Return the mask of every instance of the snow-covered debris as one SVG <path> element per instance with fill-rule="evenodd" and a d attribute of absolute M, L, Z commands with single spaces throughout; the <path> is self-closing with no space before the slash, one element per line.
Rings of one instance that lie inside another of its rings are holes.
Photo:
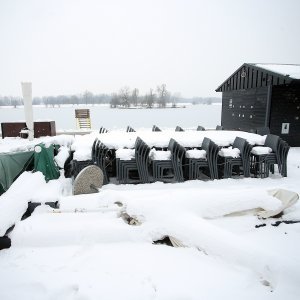
<path fill-rule="evenodd" d="M 64 165 L 70 154 L 69 152 L 69 148 L 65 146 L 61 146 L 59 149 L 59 150 L 58 154 L 54 157 L 54 159 L 59 167 L 63 169 L 64 167 Z"/>
<path fill-rule="evenodd" d="M 3 236 L 9 228 L 20 220 L 23 215 L 26 211 L 28 206 L 28 202 L 32 199 L 32 193 L 41 186 L 44 186 L 46 183 L 43 174 L 39 172 L 32 174 L 25 171 L 12 185 L 8 191 L 3 194 L 0 198 L 0 236 Z"/>

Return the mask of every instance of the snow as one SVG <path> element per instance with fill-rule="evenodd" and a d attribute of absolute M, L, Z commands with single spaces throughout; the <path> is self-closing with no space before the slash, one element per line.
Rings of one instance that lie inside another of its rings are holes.
<path fill-rule="evenodd" d="M 152 161 L 153 160 L 170 160 L 171 158 L 171 152 L 170 150 L 162 151 L 157 150 L 153 149 L 151 149 L 149 155 Z"/>
<path fill-rule="evenodd" d="M 36 144 L 45 143 L 46 147 L 52 144 L 63 146 L 70 148 L 70 147 L 74 142 L 74 137 L 71 135 L 60 135 L 58 136 L 45 137 L 35 138 L 32 142 L 27 139 L 7 137 L 3 139 L 0 139 L 0 153 L 9 153 L 14 152 L 29 151 L 33 151 Z"/>
<path fill-rule="evenodd" d="M 236 158 L 240 156 L 240 150 L 237 148 L 232 148 L 231 146 L 227 148 L 223 148 L 219 151 L 219 155 L 223 157 L 231 157 Z"/>
<path fill-rule="evenodd" d="M 253 147 L 251 151 L 253 154 L 260 155 L 268 154 L 272 152 L 272 149 L 270 147 L 260 146 L 257 146 Z"/>
<path fill-rule="evenodd" d="M 300 223 L 271 226 L 278 220 L 300 220 L 300 202 L 286 209 L 282 218 L 261 220 L 256 215 L 262 210 L 277 210 L 282 203 L 267 192 L 279 188 L 293 191 L 300 194 L 299 180 L 300 174 L 300 148 L 291 148 L 288 158 L 288 177 L 283 178 L 276 172 L 268 178 L 247 178 L 206 181 L 197 180 L 170 184 L 157 183 L 132 185 L 105 184 L 97 194 L 71 196 L 72 181 L 61 176 L 58 180 L 52 180 L 46 183 L 41 173 L 23 173 L 0 199 L 0 227 L 2 235 L 8 226 L 15 224 L 15 228 L 9 235 L 12 241 L 12 248 L 0 251 L 0 299 L 200 299 L 213 300 L 222 298 L 229 299 L 298 299 L 300 292 L 299 282 L 300 274 L 299 243 Z M 129 135 L 117 131 L 99 138 L 113 143 L 113 138 L 120 136 L 114 143 L 122 148 L 126 143 L 131 146 L 138 134 L 144 134 L 145 140 L 156 142 L 147 130 Z M 82 155 L 88 152 L 97 133 L 76 138 L 72 141 L 62 138 L 61 146 L 75 147 L 77 154 L 83 145 Z M 38 202 L 59 201 L 60 209 L 53 209 L 46 205 L 38 206 L 30 218 L 19 221 L 29 201 Z M 179 240 L 185 246 L 177 248 L 151 243 L 168 235 Z M 176 133 L 176 137 L 187 144 L 192 144 L 192 136 L 200 143 L 202 135 L 187 132 L 189 139 Z M 125 212 L 140 221 L 140 225 L 128 225 L 121 216 Z M 16 138 L 16 142 L 8 140 L 7 148 L 24 147 L 24 141 Z M 229 132 L 225 132 L 223 137 L 214 136 L 224 143 L 235 139 Z M 157 135 L 157 143 L 164 144 L 172 133 Z M 263 146 L 263 137 L 249 135 L 249 140 Z M 264 223 L 265 227 L 254 227 Z"/>
<path fill-rule="evenodd" d="M 206 158 L 206 151 L 204 150 L 193 149 L 191 150 L 187 150 L 186 152 L 186 156 L 187 158 L 204 159 Z"/>
<path fill-rule="evenodd" d="M 133 149 L 118 149 L 116 152 L 116 158 L 120 159 L 121 160 L 130 160 L 135 158 L 135 150 Z"/>
<path fill-rule="evenodd" d="M 70 154 L 69 152 L 69 148 L 65 146 L 61 146 L 58 153 L 54 158 L 58 166 L 63 169 L 64 167 L 64 165 Z"/>
<path fill-rule="evenodd" d="M 296 79 L 300 79 L 300 65 L 284 64 L 255 64 L 255 66 L 271 71 L 277 73 L 281 74 L 285 76 L 289 76 L 292 78 Z"/>

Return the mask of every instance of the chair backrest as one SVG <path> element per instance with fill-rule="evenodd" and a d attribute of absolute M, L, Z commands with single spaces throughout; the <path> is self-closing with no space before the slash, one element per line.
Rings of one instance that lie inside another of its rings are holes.
<path fill-rule="evenodd" d="M 205 131 L 205 128 L 203 126 L 199 125 L 197 128 L 197 131 Z"/>
<path fill-rule="evenodd" d="M 208 153 L 210 149 L 209 149 L 211 144 L 211 140 L 209 138 L 205 137 L 204 138 L 202 142 L 201 148 L 206 151 L 207 155 Z"/>
<path fill-rule="evenodd" d="M 278 151 L 278 147 L 280 139 L 280 137 L 276 135 L 270 134 L 268 134 L 266 138 L 264 146 L 269 147 L 273 150 L 272 151 L 276 153 Z"/>
<path fill-rule="evenodd" d="M 223 126 L 219 125 L 217 125 L 216 128 L 216 130 L 224 130 Z"/>
<path fill-rule="evenodd" d="M 100 134 L 105 133 L 109 132 L 108 131 L 106 128 L 102 127 L 100 127 L 99 132 Z"/>
<path fill-rule="evenodd" d="M 153 132 L 157 132 L 161 131 L 161 129 L 155 125 L 153 125 L 152 130 Z"/>
<path fill-rule="evenodd" d="M 96 138 L 93 143 L 92 148 L 91 155 L 93 163 L 94 162 L 96 161 L 96 151 L 98 140 L 99 142 L 98 138 Z"/>
<path fill-rule="evenodd" d="M 241 153 L 243 152 L 247 142 L 244 138 L 238 137 L 236 137 L 234 141 L 232 146 L 233 148 L 237 148 L 239 149 Z"/>
<path fill-rule="evenodd" d="M 135 131 L 132 127 L 128 126 L 127 127 L 126 132 L 135 132 Z"/>
<path fill-rule="evenodd" d="M 179 126 L 176 126 L 175 131 L 183 131 L 181 132 L 185 131 Z"/>

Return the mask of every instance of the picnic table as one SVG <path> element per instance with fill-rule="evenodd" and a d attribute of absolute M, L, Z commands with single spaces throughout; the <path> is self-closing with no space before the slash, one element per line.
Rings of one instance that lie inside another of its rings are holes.
<path fill-rule="evenodd" d="M 209 138 L 219 146 L 222 147 L 230 146 L 234 141 L 237 136 L 245 139 L 252 145 L 263 145 L 266 137 L 257 134 L 241 131 L 229 131 L 225 130 L 219 131 L 214 130 L 200 131 L 191 130 L 182 132 L 178 131 L 165 130 L 160 132 L 155 132 L 144 130 L 139 130 L 135 132 L 112 131 L 100 134 L 96 133 L 88 135 L 76 137 L 71 149 L 74 151 L 74 159 L 81 161 L 91 159 L 91 147 L 96 137 L 110 149 L 115 150 L 122 148 L 133 148 L 137 137 L 139 137 L 151 148 L 167 148 L 171 138 L 175 139 L 179 144 L 186 148 L 194 148 L 201 147 L 202 142 L 205 137 Z"/>

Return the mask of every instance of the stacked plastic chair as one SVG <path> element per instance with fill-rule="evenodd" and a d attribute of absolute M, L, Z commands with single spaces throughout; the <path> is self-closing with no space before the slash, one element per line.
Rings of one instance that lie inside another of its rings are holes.
<path fill-rule="evenodd" d="M 109 178 L 107 170 L 108 165 L 109 167 L 110 161 L 110 154 L 109 156 L 110 150 L 105 144 L 98 140 L 95 147 L 95 160 L 96 158 L 95 164 L 102 170 L 103 174 L 103 183 L 105 184 L 109 183 Z"/>
<path fill-rule="evenodd" d="M 180 126 L 176 126 L 175 131 L 178 131 L 183 132 L 184 131 Z"/>
<path fill-rule="evenodd" d="M 125 160 L 117 159 L 117 178 L 120 183 L 129 183 L 130 177 L 130 172 L 137 171 L 139 178 L 139 182 L 146 183 L 150 182 L 149 177 L 149 169 L 148 171 L 149 163 L 149 157 L 150 147 L 141 139 L 138 136 L 135 143 L 134 155 L 135 155 L 134 159 L 129 160 Z"/>
<path fill-rule="evenodd" d="M 174 140 L 173 142 L 173 146 L 171 149 L 171 157 L 174 173 L 174 177 L 177 182 L 182 182 L 185 180 L 184 173 L 184 167 L 185 157 L 186 151 L 184 147 L 180 145 L 177 141 Z"/>
<path fill-rule="evenodd" d="M 203 126 L 199 125 L 197 128 L 197 131 L 205 131 L 205 128 Z"/>
<path fill-rule="evenodd" d="M 265 168 L 266 176 L 270 176 L 269 175 L 270 170 L 274 175 L 274 165 L 277 164 L 279 173 L 284 177 L 288 176 L 287 175 L 287 158 L 290 147 L 285 141 L 280 138 L 279 139 L 278 144 L 277 151 L 273 153 L 273 152 L 266 156 L 265 161 Z"/>
<path fill-rule="evenodd" d="M 188 178 L 191 180 L 200 178 L 201 175 L 205 173 L 206 169 L 207 169 L 209 174 L 206 174 L 212 179 L 214 179 L 214 169 L 210 160 L 211 158 L 210 149 L 211 151 L 211 140 L 205 137 L 202 143 L 201 150 L 195 150 L 198 151 L 205 151 L 205 157 L 201 158 L 186 158 L 186 159 L 188 166 Z"/>
<path fill-rule="evenodd" d="M 127 126 L 126 132 L 136 132 L 131 126 Z"/>
<path fill-rule="evenodd" d="M 152 130 L 154 132 L 159 132 L 162 130 L 160 128 L 155 125 L 153 125 Z"/>
<path fill-rule="evenodd" d="M 163 181 L 167 179 L 170 179 L 170 174 L 167 174 L 166 176 L 167 171 L 172 172 L 172 178 L 174 174 L 173 164 L 170 155 L 170 159 L 164 160 L 152 160 L 152 165 L 153 177 L 155 181 Z M 168 150 L 171 154 L 172 153 L 175 141 L 174 139 L 170 139 L 168 146 Z"/>
<path fill-rule="evenodd" d="M 238 166 L 238 174 L 240 174 L 242 167 L 244 177 L 250 177 L 250 157 L 252 146 L 245 139 L 238 137 L 236 137 L 232 146 L 234 148 L 235 148 L 239 149 L 240 153 L 241 154 L 237 157 L 223 157 L 224 167 L 224 178 L 228 178 L 232 177 L 234 168 Z"/>
<path fill-rule="evenodd" d="M 290 148 L 289 145 L 278 136 L 272 134 L 268 134 L 265 141 L 264 146 L 271 148 L 272 152 L 265 154 L 256 154 L 252 153 L 252 161 L 253 169 L 255 176 L 259 176 L 262 178 L 268 177 L 270 171 L 274 174 L 274 165 L 277 164 L 279 172 L 282 176 L 287 177 L 287 156 Z"/>
<path fill-rule="evenodd" d="M 109 132 L 108 131 L 106 128 L 102 127 L 100 127 L 99 132 L 100 134 L 105 133 Z"/>

